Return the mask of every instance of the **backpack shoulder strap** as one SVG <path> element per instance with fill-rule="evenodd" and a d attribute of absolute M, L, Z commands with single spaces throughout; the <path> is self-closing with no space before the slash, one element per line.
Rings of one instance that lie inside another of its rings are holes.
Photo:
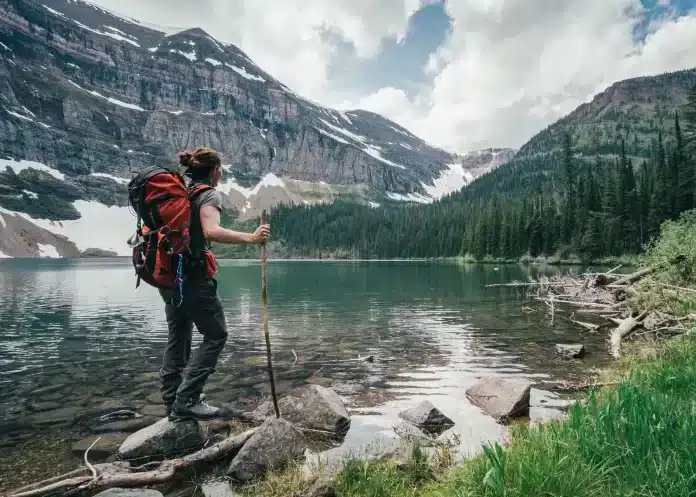
<path fill-rule="evenodd" d="M 190 185 L 188 190 L 189 192 L 189 200 L 194 200 L 197 196 L 206 191 L 214 189 L 213 186 L 206 183 L 195 183 Z"/>

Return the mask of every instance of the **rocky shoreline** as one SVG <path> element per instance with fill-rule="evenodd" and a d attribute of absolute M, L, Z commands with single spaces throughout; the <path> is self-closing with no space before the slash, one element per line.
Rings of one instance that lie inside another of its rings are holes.
<path fill-rule="evenodd" d="M 68 407 L 37 412 L 38 417 L 52 423 L 75 422 L 90 426 L 91 434 L 72 444 L 71 452 L 85 463 L 62 479 L 54 478 L 33 484 L 23 480 L 24 487 L 11 491 L 8 496 L 35 497 L 58 491 L 109 489 L 103 495 L 120 496 L 126 494 L 115 489 L 159 485 L 174 479 L 182 469 L 195 466 L 205 472 L 205 466 L 213 462 L 225 464 L 226 469 L 219 466 L 209 481 L 218 478 L 217 487 L 220 491 L 220 475 L 230 488 L 263 478 L 268 472 L 281 470 L 292 462 L 305 461 L 305 485 L 313 491 L 306 496 L 331 495 L 331 475 L 341 469 L 341 458 L 322 466 L 322 472 L 313 471 L 310 464 L 327 444 L 340 445 L 351 426 L 351 417 L 336 391 L 317 385 L 308 385 L 290 391 L 279 400 L 282 418 L 276 419 L 269 402 L 262 403 L 253 410 L 241 413 L 223 412 L 222 419 L 204 422 L 167 420 L 162 404 L 151 404 L 138 409 L 117 402 L 105 403 L 86 412 Z M 364 457 L 371 459 L 406 459 L 414 444 L 434 450 L 456 446 L 459 442 L 454 422 L 430 402 L 426 401 L 400 412 L 401 423 L 394 428 L 394 443 Z M 529 414 L 532 382 L 491 376 L 482 378 L 466 390 L 469 400 L 503 425 Z M 149 497 L 152 490 L 132 490 L 127 495 Z M 157 401 L 156 393 L 148 400 Z"/>

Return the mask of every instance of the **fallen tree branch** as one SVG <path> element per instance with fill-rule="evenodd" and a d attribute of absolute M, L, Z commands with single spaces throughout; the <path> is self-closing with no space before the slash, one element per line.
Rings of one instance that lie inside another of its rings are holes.
<path fill-rule="evenodd" d="M 93 465 L 89 462 L 88 458 L 88 454 L 91 449 L 97 444 L 102 437 L 98 437 L 90 446 L 85 452 L 84 454 L 84 458 L 85 466 L 87 466 L 91 472 L 92 473 L 93 481 L 97 480 L 99 476 L 97 471 Z"/>
<path fill-rule="evenodd" d="M 616 281 L 613 285 L 620 285 L 629 284 L 634 282 L 650 274 L 656 270 L 659 266 L 653 266 L 646 268 L 642 269 L 624 277 Z"/>
<path fill-rule="evenodd" d="M 597 332 L 600 327 L 600 325 L 585 322 L 572 319 L 564 317 L 565 316 L 559 316 L 563 319 L 568 321 L 579 325 L 587 329 L 592 332 Z"/>
<path fill-rule="evenodd" d="M 162 461 L 156 469 L 148 471 L 134 473 L 129 469 L 117 473 L 109 474 L 104 473 L 95 481 L 92 474 L 59 480 L 51 479 L 51 483 L 43 487 L 24 490 L 36 485 L 27 486 L 9 493 L 7 497 L 39 497 L 52 494 L 58 491 L 67 491 L 80 489 L 83 485 L 93 483 L 89 486 L 90 490 L 120 487 L 129 488 L 163 483 L 172 479 L 178 471 L 201 463 L 213 461 L 221 457 L 238 452 L 251 436 L 255 433 L 257 429 L 250 429 L 238 435 L 226 439 L 216 444 L 180 458 Z M 77 473 L 73 472 L 63 476 L 65 477 Z M 96 468 L 89 468 L 96 473 Z"/>
<path fill-rule="evenodd" d="M 642 325 L 642 320 L 647 313 L 647 310 L 637 317 L 632 317 L 629 312 L 629 317 L 622 320 L 612 318 L 608 318 L 613 322 L 618 325 L 610 334 L 610 347 L 611 355 L 616 359 L 620 358 L 621 354 L 621 344 L 622 340 L 629 336 L 638 326 Z"/>

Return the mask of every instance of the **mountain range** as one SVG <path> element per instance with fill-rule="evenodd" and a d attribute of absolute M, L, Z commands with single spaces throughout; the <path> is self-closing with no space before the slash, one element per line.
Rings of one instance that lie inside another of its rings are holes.
<path fill-rule="evenodd" d="M 310 204 L 343 198 L 374 206 L 397 201 L 431 202 L 459 189 L 479 175 L 513 157 L 513 149 L 491 149 L 460 157 L 432 146 L 403 127 L 375 113 L 359 110 L 343 112 L 325 107 L 300 96 L 258 66 L 240 48 L 218 41 L 199 28 L 168 34 L 79 0 L 4 0 L 0 2 L 0 202 L 0 253 L 12 257 L 75 256 L 98 249 L 127 255 L 126 239 L 135 224 L 133 214 L 128 211 L 125 185 L 136 171 L 151 164 L 173 167 L 176 152 L 205 145 L 221 151 L 226 172 L 221 188 L 226 206 L 241 220 L 258 216 L 261 210 L 279 203 Z M 100 229 L 108 221 L 109 230 Z"/>
<path fill-rule="evenodd" d="M 330 203 L 339 199 L 376 208 L 409 204 L 427 204 L 454 194 L 477 179 L 474 190 L 489 196 L 491 191 L 529 191 L 518 184 L 539 182 L 561 150 L 562 138 L 567 132 L 574 136 L 574 153 L 590 158 L 598 154 L 616 156 L 618 136 L 626 137 L 630 156 L 646 157 L 659 130 L 685 98 L 685 88 L 695 79 L 693 70 L 618 82 L 533 138 L 518 151 L 504 148 L 483 150 L 457 155 L 432 146 L 400 125 L 377 114 L 361 110 L 337 111 L 298 95 L 261 68 L 236 46 L 218 41 L 199 28 L 167 33 L 80 0 L 0 0 L 0 257 L 76 257 L 82 255 L 129 254 L 125 241 L 134 230 L 135 216 L 127 207 L 126 183 L 135 172 L 148 165 L 174 166 L 175 153 L 205 144 L 222 151 L 225 173 L 221 187 L 227 211 L 240 221 L 256 218 L 262 209 L 280 204 L 303 205 Z"/>

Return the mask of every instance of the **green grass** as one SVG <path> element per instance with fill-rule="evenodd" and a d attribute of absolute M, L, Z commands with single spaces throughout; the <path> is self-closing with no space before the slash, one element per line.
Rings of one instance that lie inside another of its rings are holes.
<path fill-rule="evenodd" d="M 337 495 L 344 497 L 390 497 L 395 496 L 460 497 L 683 497 L 696 495 L 696 339 L 686 338 L 668 343 L 655 361 L 635 360 L 627 379 L 615 389 L 591 392 L 585 405 L 572 407 L 568 422 L 547 424 L 532 428 L 519 426 L 512 429 L 512 442 L 506 450 L 496 444 L 484 447 L 484 453 L 447 474 L 427 470 L 428 460 L 422 453 L 402 467 L 390 464 L 349 460 L 336 481 Z"/>

